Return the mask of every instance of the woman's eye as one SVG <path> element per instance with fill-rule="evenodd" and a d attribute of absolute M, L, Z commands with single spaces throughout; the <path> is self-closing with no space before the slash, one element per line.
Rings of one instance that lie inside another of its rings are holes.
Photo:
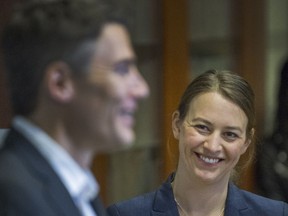
<path fill-rule="evenodd" d="M 203 132 L 209 132 L 210 131 L 208 127 L 205 125 L 196 125 L 194 126 L 198 131 Z"/>
<path fill-rule="evenodd" d="M 238 138 L 239 137 L 236 133 L 232 132 L 225 132 L 224 135 L 225 138 L 231 141 L 232 141 Z"/>

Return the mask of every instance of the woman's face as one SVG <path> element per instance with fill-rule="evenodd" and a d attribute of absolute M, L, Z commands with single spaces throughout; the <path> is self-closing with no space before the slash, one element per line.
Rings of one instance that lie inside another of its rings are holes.
<path fill-rule="evenodd" d="M 200 95 L 193 99 L 186 116 L 184 120 L 180 121 L 178 112 L 174 112 L 172 122 L 174 137 L 179 140 L 179 162 L 177 172 L 184 173 L 189 176 L 194 180 L 200 180 L 201 182 L 212 183 L 223 181 L 228 182 L 231 172 L 237 163 L 240 157 L 246 150 L 250 142 L 247 138 L 246 131 L 248 120 L 242 109 L 219 94 L 215 92 L 208 92 Z"/>

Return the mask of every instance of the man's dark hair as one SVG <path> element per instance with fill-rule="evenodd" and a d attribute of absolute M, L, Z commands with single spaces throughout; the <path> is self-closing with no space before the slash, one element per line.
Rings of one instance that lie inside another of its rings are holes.
<path fill-rule="evenodd" d="M 30 114 L 35 108 L 40 85 L 43 79 L 44 71 L 47 65 L 54 61 L 64 61 L 70 66 L 75 76 L 79 76 L 86 71 L 95 49 L 92 44 L 101 32 L 102 28 L 105 24 L 114 22 L 123 24 L 122 21 L 111 14 L 117 14 L 112 7 L 102 3 L 97 0 L 39 0 L 37 1 L 27 1 L 16 8 L 10 21 L 4 30 L 2 43 L 8 76 L 12 106 L 14 114 L 26 116 Z"/>

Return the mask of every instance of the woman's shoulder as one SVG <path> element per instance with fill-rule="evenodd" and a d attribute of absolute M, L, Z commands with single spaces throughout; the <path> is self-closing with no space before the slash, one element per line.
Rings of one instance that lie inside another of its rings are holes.
<path fill-rule="evenodd" d="M 246 209 L 244 208 L 252 209 L 256 212 L 267 212 L 264 214 L 265 216 L 268 211 L 270 213 L 266 215 L 272 215 L 272 213 L 278 213 L 275 215 L 288 215 L 288 204 L 282 201 L 275 200 L 250 192 L 246 190 L 241 189 L 232 184 L 230 184 L 229 188 L 229 192 L 228 199 L 230 204 L 234 206 L 237 206 L 238 209 Z"/>
<path fill-rule="evenodd" d="M 153 202 L 155 195 L 156 191 L 152 191 L 154 192 L 147 193 L 139 196 L 134 197 L 134 198 L 123 201 L 113 204 L 107 208 L 108 214 L 111 216 L 136 216 L 140 216 L 149 215 L 150 211 L 151 211 L 153 206 Z"/>
<path fill-rule="evenodd" d="M 281 205 L 285 204 L 284 202 L 277 200 L 271 199 L 267 197 L 265 197 L 249 191 L 241 189 L 239 189 L 239 190 L 244 198 L 250 202 L 255 203 L 253 202 L 254 200 L 256 204 L 257 203 L 267 205 Z"/>
<path fill-rule="evenodd" d="M 107 208 L 108 212 L 110 216 L 150 216 L 152 212 L 162 212 L 173 211 L 171 212 L 177 211 L 177 208 L 174 199 L 172 188 L 170 182 L 170 176 L 167 181 L 162 184 L 159 188 L 152 192 L 137 196 L 131 199 L 119 202 L 112 205 Z"/>

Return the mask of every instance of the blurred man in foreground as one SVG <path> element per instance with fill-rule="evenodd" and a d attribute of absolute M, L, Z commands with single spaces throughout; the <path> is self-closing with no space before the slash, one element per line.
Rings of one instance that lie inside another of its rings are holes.
<path fill-rule="evenodd" d="M 43 216 L 98 216 L 106 214 L 98 197 L 99 187 L 89 168 L 95 154 L 102 152 L 107 152 L 129 146 L 134 140 L 134 113 L 137 108 L 138 100 L 146 97 L 149 93 L 148 86 L 139 72 L 135 64 L 135 56 L 126 27 L 119 19 L 115 18 L 113 9 L 106 6 L 96 0 L 48 0 L 27 3 L 18 8 L 4 32 L 2 41 L 11 94 L 11 99 L 14 117 L 11 129 L 0 152 L 0 215 Z"/>

